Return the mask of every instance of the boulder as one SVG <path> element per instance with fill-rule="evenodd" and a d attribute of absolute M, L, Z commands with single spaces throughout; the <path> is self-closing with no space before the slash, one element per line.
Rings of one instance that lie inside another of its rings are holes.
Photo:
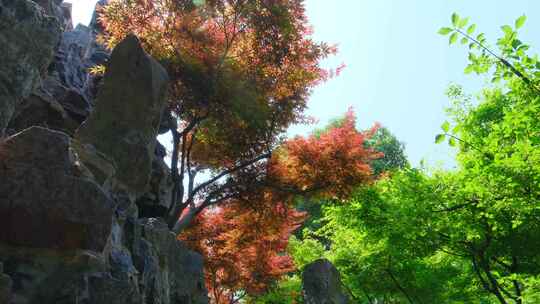
<path fill-rule="evenodd" d="M 19 131 L 21 131 L 32 126 L 40 126 L 56 130 L 62 131 L 69 134 L 73 134 L 80 124 L 80 123 L 70 115 L 58 100 L 45 91 L 41 87 L 32 94 L 17 106 L 12 118 L 8 125 L 8 134 L 13 134 Z"/>
<path fill-rule="evenodd" d="M 64 32 L 56 49 L 53 60 L 47 69 L 47 74 L 42 77 L 41 86 L 21 102 L 16 108 L 8 128 L 8 133 L 13 134 L 31 126 L 38 125 L 65 132 L 71 135 L 89 115 L 92 110 L 94 101 L 102 76 L 89 73 L 89 69 L 97 65 L 104 64 L 108 61 L 110 53 L 95 40 L 101 30 L 96 24 L 89 27 L 79 24 L 74 30 L 71 24 L 71 3 L 62 3 L 58 0 L 39 0 L 38 2 L 48 14 L 54 15 L 63 25 Z"/>
<path fill-rule="evenodd" d="M 35 303 L 46 304 L 61 304 L 88 303 L 84 301 L 88 296 L 88 277 L 106 274 L 106 265 L 102 256 L 89 251 L 73 250 L 57 250 L 11 246 L 0 243 L 0 258 L 3 262 L 5 273 L 9 274 L 12 281 L 11 297 L 14 304 L 31 304 Z"/>
<path fill-rule="evenodd" d="M 88 279 L 87 297 L 83 303 L 88 304 L 132 304 L 161 303 L 150 300 L 147 302 L 143 302 L 135 282 L 131 282 L 114 278 L 107 275 L 99 275 L 97 276 L 89 276 Z M 77 298 L 72 298 L 71 301 L 76 301 Z"/>
<path fill-rule="evenodd" d="M 0 53 L 2 57 L 2 64 L 0 68 L 0 99 L 3 103 L 0 107 L 0 137 L 2 137 L 15 109 L 16 105 L 24 98 L 28 97 L 39 84 L 40 78 L 53 58 L 54 50 L 60 39 L 61 27 L 56 18 L 48 15 L 35 2 L 28 0 L 0 0 Z"/>
<path fill-rule="evenodd" d="M 136 223 L 141 227 L 139 231 L 141 235 L 140 240 L 135 243 L 134 258 L 135 265 L 141 274 L 141 296 L 148 301 L 152 299 L 155 303 L 170 304 L 180 303 L 187 304 L 204 304 L 208 303 L 207 291 L 204 285 L 203 262 L 202 256 L 186 248 L 168 228 L 165 222 L 159 219 L 149 218 L 151 219 L 141 219 Z"/>
<path fill-rule="evenodd" d="M 331 262 L 325 259 L 319 259 L 307 265 L 302 274 L 302 285 L 305 304 L 343 304 L 350 303 L 349 298 L 345 292 L 342 284 L 339 272 Z"/>
<path fill-rule="evenodd" d="M 73 29 L 72 9 L 72 5 L 73 4 L 65 2 L 67 3 L 61 3 L 60 8 L 61 8 L 62 16 L 62 20 L 61 18 L 63 28 L 68 31 Z"/>
<path fill-rule="evenodd" d="M 165 103 L 165 97 L 168 81 L 167 73 L 159 63 L 145 53 L 136 37 L 131 34 L 118 44 L 112 53 L 102 86 L 99 91 L 96 102 L 96 107 L 90 116 L 76 132 L 76 136 L 83 145 L 92 145 L 99 151 L 112 158 L 117 166 L 117 180 L 136 198 L 146 191 L 150 176 L 155 145 L 161 116 Z"/>
<path fill-rule="evenodd" d="M 5 140 L 0 147 L 0 223 L 0 241 L 8 244 L 36 248 L 67 249 L 87 249 L 99 252 L 103 250 L 110 232 L 113 204 L 109 197 L 93 179 L 88 169 L 84 166 L 71 146 L 71 140 L 66 134 L 39 127 L 32 127 Z"/>

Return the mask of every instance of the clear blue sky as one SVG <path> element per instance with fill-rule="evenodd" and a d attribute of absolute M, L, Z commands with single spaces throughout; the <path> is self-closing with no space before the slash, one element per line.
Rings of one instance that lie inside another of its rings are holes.
<path fill-rule="evenodd" d="M 357 114 L 360 127 L 365 128 L 377 121 L 387 127 L 405 144 L 408 157 L 416 166 L 423 157 L 430 164 L 444 163 L 445 168 L 453 165 L 451 149 L 444 145 L 434 145 L 434 137 L 445 119 L 444 108 L 449 104 L 443 92 L 451 81 L 463 85 L 468 93 L 476 93 L 481 87 L 484 80 L 475 75 L 465 76 L 462 71 L 466 64 L 467 53 L 465 48 L 460 46 L 449 47 L 447 38 L 436 34 L 439 27 L 449 25 L 450 15 L 454 12 L 470 17 L 480 31 L 485 32 L 488 40 L 494 42 L 501 32 L 500 25 L 513 23 L 523 13 L 529 18 L 520 32 L 522 40 L 533 45 L 533 51 L 540 48 L 540 0 L 534 0 L 440 0 L 306 0 L 308 17 L 315 30 L 315 39 L 339 44 L 339 54 L 325 63 L 330 67 L 344 63 L 348 66 L 339 77 L 321 85 L 315 89 L 309 103 L 308 115 L 318 117 L 320 127 L 330 119 L 340 115 L 351 105 Z M 74 22 L 88 23 L 95 0 L 70 0 L 74 5 Z M 290 129 L 289 134 L 307 134 L 312 127 L 298 126 Z"/>

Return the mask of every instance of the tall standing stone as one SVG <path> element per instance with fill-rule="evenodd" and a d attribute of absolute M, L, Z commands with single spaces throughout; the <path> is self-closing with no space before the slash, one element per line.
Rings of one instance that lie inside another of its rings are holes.
<path fill-rule="evenodd" d="M 56 18 L 45 14 L 44 10 L 33 1 L 25 0 L 0 0 L 0 137 L 3 135 L 18 102 L 29 95 L 37 86 L 42 75 L 53 58 L 54 50 L 60 39 L 61 29 L 60 25 Z"/>
<path fill-rule="evenodd" d="M 165 69 L 155 60 L 145 53 L 136 37 L 131 35 L 120 42 L 112 52 L 111 59 L 104 77 L 103 85 L 98 94 L 94 111 L 78 130 L 76 136 L 83 145 L 93 145 L 96 149 L 112 158 L 117 166 L 117 180 L 126 187 L 128 191 L 136 197 L 145 192 L 149 180 L 156 138 L 164 105 L 168 79 Z"/>
<path fill-rule="evenodd" d="M 343 285 L 341 281 L 339 272 L 331 262 L 325 259 L 319 259 L 307 265 L 302 274 L 302 278 L 304 301 L 307 304 L 346 304 L 350 303 L 349 298 L 344 291 Z"/>

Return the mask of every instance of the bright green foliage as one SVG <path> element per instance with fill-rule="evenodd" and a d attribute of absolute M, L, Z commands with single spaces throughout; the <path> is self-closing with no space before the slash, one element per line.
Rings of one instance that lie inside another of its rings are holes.
<path fill-rule="evenodd" d="M 470 42 L 469 64 L 465 71 L 486 74 L 493 82 L 473 98 L 456 85 L 450 86 L 447 92 L 452 105 L 448 110 L 448 120 L 441 124 L 441 134 L 436 136 L 436 142 L 446 142 L 457 149 L 458 169 L 451 171 L 427 171 L 401 166 L 372 184 L 359 187 L 346 203 L 326 202 L 317 219 L 317 225 L 308 226 L 298 238 L 290 241 L 290 252 L 299 268 L 316 259 L 324 257 L 332 261 L 339 270 L 356 303 L 505 303 L 527 304 L 540 303 L 540 93 L 537 88 L 540 77 L 540 65 L 536 56 L 526 54 L 529 47 L 517 38 L 517 30 L 523 26 L 526 17 L 517 18 L 514 25 L 501 27 L 503 35 L 496 43 L 497 51 L 488 48 L 485 35 L 475 33 L 477 27 L 455 13 L 451 19 L 453 26 L 440 29 L 438 33 L 449 36 L 453 44 L 461 37 Z"/>
<path fill-rule="evenodd" d="M 466 260 L 447 253 L 440 245 L 440 238 L 433 226 L 435 222 L 431 205 L 439 200 L 438 181 L 414 169 L 405 169 L 370 186 L 359 189 L 346 205 L 327 206 L 324 211 L 324 227 L 313 234 L 321 238 L 327 238 L 331 245 L 329 251 L 321 252 L 324 247 L 313 238 L 307 238 L 300 242 L 291 242 L 291 253 L 300 266 L 323 256 L 331 260 L 341 272 L 345 283 L 355 297 L 367 303 L 376 299 L 385 303 L 473 303 L 481 297 L 489 298 L 476 284 L 470 285 L 475 279 Z"/>
<path fill-rule="evenodd" d="M 515 21 L 515 29 L 507 25 L 501 27 L 504 35 L 496 42 L 501 55 L 480 62 L 477 58 L 493 56 L 489 50 L 483 49 L 479 56 L 471 54 L 468 69 L 480 73 L 492 73 L 492 82 L 501 84 L 483 90 L 478 97 L 478 104 L 474 107 L 469 98 L 455 85 L 449 91 L 449 95 L 454 101 L 454 106 L 448 111 L 455 125 L 451 132 L 443 128 L 444 135 L 459 140 L 458 160 L 462 170 L 446 177 L 447 187 L 454 187 L 448 202 L 455 201 L 453 205 L 447 204 L 452 211 L 447 213 L 446 226 L 447 245 L 455 251 L 468 255 L 476 270 L 476 274 L 485 289 L 489 291 L 502 303 L 536 303 L 539 295 L 538 275 L 540 271 L 540 173 L 540 96 L 537 85 L 540 77 L 540 65 L 537 57 L 526 54 L 529 47 L 518 39 L 516 30 L 524 24 L 526 17 L 522 16 Z"/>
<path fill-rule="evenodd" d="M 298 275 L 294 275 L 286 278 L 281 281 L 275 286 L 267 293 L 259 297 L 255 298 L 251 297 L 246 299 L 245 303 L 248 304 L 299 304 L 303 303 L 303 298 L 301 292 L 301 279 Z"/>
<path fill-rule="evenodd" d="M 451 16 L 452 27 L 443 27 L 437 32 L 442 35 L 449 35 L 449 43 L 454 44 L 461 35 L 461 44 L 469 44 L 469 54 L 468 56 L 470 63 L 465 69 L 465 73 L 469 73 L 474 72 L 478 74 L 484 74 L 491 71 L 492 75 L 491 82 L 496 83 L 502 80 L 509 81 L 516 77 L 520 79 L 532 90 L 540 95 L 540 88 L 538 85 L 538 78 L 540 78 L 540 62 L 538 56 L 529 56 L 527 53 L 530 47 L 518 39 L 517 30 L 523 26 L 526 20 L 526 16 L 522 16 L 516 19 L 514 23 L 514 28 L 509 25 L 502 25 L 501 29 L 504 35 L 496 41 L 496 45 L 499 51 L 491 49 L 483 33 L 475 34 L 476 28 L 476 24 L 471 24 L 465 31 L 464 27 L 468 24 L 468 18 L 462 18 L 455 13 Z"/>

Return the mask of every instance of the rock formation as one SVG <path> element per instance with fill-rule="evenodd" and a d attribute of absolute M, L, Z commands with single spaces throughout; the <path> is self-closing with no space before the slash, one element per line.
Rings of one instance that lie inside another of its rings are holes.
<path fill-rule="evenodd" d="M 307 265 L 302 274 L 302 280 L 304 300 L 305 304 L 345 304 L 350 303 L 349 298 L 345 292 L 341 281 L 339 272 L 332 263 L 325 259 L 319 259 Z"/>
<path fill-rule="evenodd" d="M 29 0 L 0 0 L 0 53 L 2 57 L 2 66 L 0 70 L 0 99 L 2 103 L 0 110 L 0 137 L 4 134 L 5 129 L 14 112 L 16 107 L 22 99 L 28 97 L 39 84 L 41 75 L 45 72 L 53 57 L 55 47 L 60 39 L 61 27 L 57 19 L 44 13 L 43 9 L 34 2 Z"/>
<path fill-rule="evenodd" d="M 0 174 L 0 192 L 2 196 L 0 203 L 0 240 L 11 245 L 38 248 L 63 249 L 86 249 L 99 252 L 103 250 L 110 232 L 113 203 L 107 195 L 92 179 L 76 154 L 71 148 L 70 139 L 66 134 L 39 127 L 32 127 L 4 140 L 2 144 L 2 151 Z"/>
<path fill-rule="evenodd" d="M 0 138 L 0 304 L 122 304 L 131 303 L 150 304 L 199 304 L 208 303 L 204 282 L 202 257 L 186 248 L 169 229 L 156 211 L 167 207 L 171 185 L 169 170 L 163 161 L 164 147 L 157 143 L 156 137 L 165 122 L 159 121 L 163 112 L 167 76 L 163 68 L 143 51 L 136 37 L 129 36 L 110 54 L 96 43 L 97 24 L 72 28 L 69 7 L 58 0 L 0 0 L 0 52 L 10 61 L 0 68 L 0 130 L 7 128 L 7 137 Z M 103 78 L 88 74 L 88 68 L 96 64 L 106 64 L 107 72 Z"/>
<path fill-rule="evenodd" d="M 96 102 L 96 109 L 77 131 L 76 137 L 85 145 L 92 145 L 98 150 L 112 157 L 118 167 L 117 176 L 118 180 L 136 197 L 145 192 L 150 176 L 156 139 L 161 117 L 165 103 L 164 99 L 168 81 L 167 73 L 155 60 L 146 54 L 135 36 L 130 35 L 118 44 L 112 53 L 111 60 L 104 77 L 104 82 L 98 94 Z"/>

